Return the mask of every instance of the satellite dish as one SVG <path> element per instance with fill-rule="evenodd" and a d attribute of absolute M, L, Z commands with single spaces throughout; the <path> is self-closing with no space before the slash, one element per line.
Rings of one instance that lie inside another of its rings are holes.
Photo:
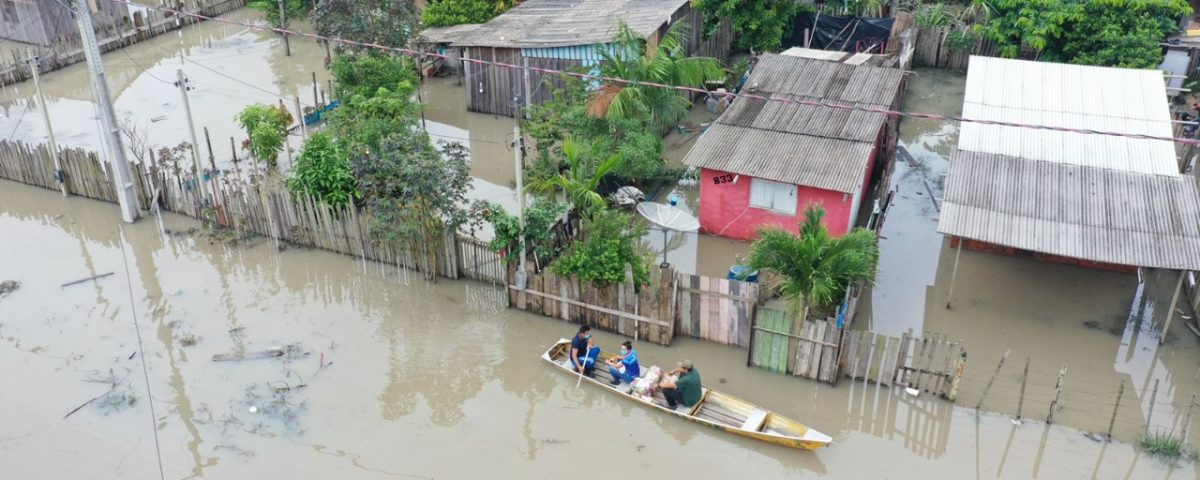
<path fill-rule="evenodd" d="M 699 230 L 700 224 L 697 218 L 686 211 L 670 205 L 651 202 L 643 202 L 636 205 L 636 210 L 646 219 L 663 230 L 663 262 L 660 266 L 664 268 L 670 265 L 667 261 L 667 231 L 688 232 L 695 232 Z"/>
<path fill-rule="evenodd" d="M 643 202 L 638 204 L 636 208 L 638 212 L 650 222 L 664 229 L 669 230 L 683 232 L 697 232 L 700 226 L 698 219 L 689 213 L 679 208 L 664 204 L 649 202 Z"/>

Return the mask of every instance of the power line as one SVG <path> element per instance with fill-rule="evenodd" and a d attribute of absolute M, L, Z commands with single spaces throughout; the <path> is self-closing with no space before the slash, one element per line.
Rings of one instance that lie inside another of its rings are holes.
<path fill-rule="evenodd" d="M 482 65 L 491 65 L 509 69 L 535 71 L 540 73 L 559 74 L 582 79 L 605 81 L 624 85 L 671 89 L 689 93 L 712 94 L 704 89 L 633 80 L 576 72 L 571 72 L 539 67 L 526 66 L 469 58 L 460 59 L 440 54 L 398 47 L 391 47 L 373 43 L 360 42 L 308 33 L 217 18 L 160 6 L 151 8 L 167 13 L 255 29 L 272 31 L 281 34 L 298 36 L 345 45 L 398 53 L 408 56 L 426 58 L 437 58 L 453 61 L 460 61 Z M 728 98 L 742 98 L 760 101 L 880 114 L 884 115 L 999 126 L 1138 139 L 1163 141 L 1200 146 L 1200 140 L 1131 133 L 987 120 L 919 112 L 908 112 L 883 108 L 865 107 L 827 102 L 822 100 L 796 100 L 788 98 L 772 97 L 748 93 L 730 93 L 721 94 Z M 116 3 L 135 5 L 128 0 L 107 0 Z"/>
<path fill-rule="evenodd" d="M 158 432 L 157 417 L 153 398 L 142 336 L 131 281 L 131 275 L 125 250 L 126 246 L 123 228 L 118 224 L 118 236 L 120 240 L 120 246 L 130 303 L 130 309 L 135 329 L 138 344 L 138 348 L 146 389 L 152 423 L 152 430 L 154 438 L 157 460 L 161 479 L 165 479 L 165 475 Z"/>

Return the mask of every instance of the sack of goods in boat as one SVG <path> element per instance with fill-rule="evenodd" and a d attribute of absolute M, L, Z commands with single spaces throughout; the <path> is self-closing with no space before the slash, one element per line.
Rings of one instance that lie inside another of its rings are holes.
<path fill-rule="evenodd" d="M 657 387 L 662 373 L 660 368 L 656 366 L 651 366 L 643 376 L 633 380 L 632 385 L 634 393 L 642 397 L 648 397 L 652 395 Z"/>

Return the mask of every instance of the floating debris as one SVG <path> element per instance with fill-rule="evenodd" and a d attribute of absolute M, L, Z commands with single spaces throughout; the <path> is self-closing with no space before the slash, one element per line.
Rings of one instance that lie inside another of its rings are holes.
<path fill-rule="evenodd" d="M 113 275 L 114 271 L 105 273 L 77 280 L 62 284 L 60 287 L 61 288 L 78 284 L 107 277 Z"/>
<path fill-rule="evenodd" d="M 0 299 L 15 291 L 19 289 L 22 283 L 15 281 L 9 280 L 7 281 L 0 282 Z"/>

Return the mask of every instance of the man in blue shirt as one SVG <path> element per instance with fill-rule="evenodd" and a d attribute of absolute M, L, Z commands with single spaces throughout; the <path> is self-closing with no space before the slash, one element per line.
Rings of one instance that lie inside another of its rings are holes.
<path fill-rule="evenodd" d="M 594 363 L 594 358 L 590 368 L 585 364 L 584 359 L 588 355 L 589 341 L 591 337 L 589 326 L 583 324 L 580 328 L 576 336 L 572 339 L 570 355 L 571 365 L 573 368 L 581 373 L 588 374 L 595 368 Z"/>
<path fill-rule="evenodd" d="M 619 385 L 622 381 L 629 383 L 640 376 L 640 368 L 636 351 L 632 346 L 631 342 L 625 341 L 621 346 L 620 354 L 609 359 L 609 371 L 613 378 L 611 385 Z"/>

